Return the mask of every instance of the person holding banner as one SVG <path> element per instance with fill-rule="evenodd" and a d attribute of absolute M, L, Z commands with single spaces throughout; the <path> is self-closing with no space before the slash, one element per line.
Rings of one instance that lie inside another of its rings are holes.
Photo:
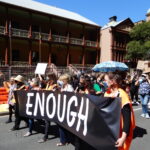
<path fill-rule="evenodd" d="M 46 79 L 47 83 L 46 85 L 46 89 L 44 90 L 51 91 L 56 91 L 57 87 L 56 81 L 57 79 L 55 74 L 53 73 L 52 73 L 48 75 Z M 48 137 L 49 129 L 50 125 L 50 121 L 46 120 L 45 121 L 45 130 L 44 137 L 39 140 L 38 139 L 38 143 L 43 143 L 47 141 Z"/>
<path fill-rule="evenodd" d="M 28 119 L 24 117 L 20 117 L 18 112 L 17 107 L 14 101 L 15 115 L 15 124 L 12 129 L 9 130 L 11 131 L 18 130 L 20 125 L 21 120 L 24 120 L 26 124 L 27 127 L 28 125 Z M 26 88 L 24 82 L 24 77 L 20 75 L 18 75 L 18 76 L 14 78 L 16 85 L 17 86 L 15 90 L 25 90 Z"/>
<path fill-rule="evenodd" d="M 121 74 L 118 72 L 114 72 L 112 73 L 110 72 L 105 75 L 105 80 L 107 83 L 109 89 L 106 93 L 105 91 L 105 97 L 120 97 L 121 99 L 121 104 L 122 102 L 121 108 L 122 106 L 121 113 L 121 117 L 120 134 L 120 138 L 116 141 L 115 146 L 116 148 L 117 146 L 118 150 L 129 150 L 132 141 L 133 135 L 133 131 L 135 127 L 134 113 L 133 112 L 132 104 L 128 95 L 121 87 L 123 79 Z"/>
<path fill-rule="evenodd" d="M 67 92 L 74 92 L 74 90 L 71 84 L 69 84 L 70 80 L 70 76 L 68 74 L 64 74 L 60 76 L 58 82 L 58 83 L 60 87 L 60 91 L 62 92 L 66 91 Z M 65 130 L 63 127 L 59 126 L 60 141 L 60 143 L 57 143 L 57 146 L 64 146 L 70 143 L 70 135 L 69 131 Z"/>
<path fill-rule="evenodd" d="M 39 80 L 37 78 L 33 78 L 31 82 L 30 81 L 30 85 L 31 89 L 29 90 L 35 90 L 38 91 L 42 89 L 39 87 Z M 29 118 L 29 131 L 23 136 L 25 137 L 27 137 L 33 134 L 32 133 L 34 123 L 34 119 Z"/>

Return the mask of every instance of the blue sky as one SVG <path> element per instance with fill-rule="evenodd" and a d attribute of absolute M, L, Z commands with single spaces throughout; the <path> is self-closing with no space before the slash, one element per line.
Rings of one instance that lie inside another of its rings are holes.
<path fill-rule="evenodd" d="M 101 26 L 105 25 L 108 21 L 108 18 L 114 15 L 118 16 L 118 20 L 122 20 L 129 17 L 135 22 L 141 20 L 145 19 L 145 15 L 147 11 L 150 7 L 150 0 L 35 0 L 43 3 L 61 8 L 75 12 L 93 21 Z"/>

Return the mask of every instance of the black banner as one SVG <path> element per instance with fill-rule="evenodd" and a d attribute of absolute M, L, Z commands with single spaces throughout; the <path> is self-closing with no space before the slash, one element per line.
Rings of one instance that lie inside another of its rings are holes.
<path fill-rule="evenodd" d="M 112 99 L 114 98 L 106 98 L 97 96 L 77 94 L 69 92 L 65 92 L 61 93 L 45 91 L 16 91 L 15 95 L 17 103 L 18 113 L 19 111 L 20 116 L 24 116 L 30 118 L 41 119 L 45 119 L 53 121 L 57 123 L 79 137 L 80 138 L 98 150 L 116 150 L 115 143 L 118 138 L 120 130 L 120 120 L 121 108 L 120 99 L 118 98 Z"/>

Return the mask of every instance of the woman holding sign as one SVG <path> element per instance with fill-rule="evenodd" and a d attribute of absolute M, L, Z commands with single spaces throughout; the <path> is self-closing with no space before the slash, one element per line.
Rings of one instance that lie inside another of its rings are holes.
<path fill-rule="evenodd" d="M 127 93 L 121 88 L 123 83 L 122 84 L 123 79 L 121 74 L 118 72 L 114 72 L 112 73 L 110 72 L 105 75 L 105 81 L 106 81 L 109 88 L 109 91 L 106 92 L 104 96 L 107 97 L 120 97 L 121 99 L 121 108 L 122 106 L 121 113 L 121 125 L 120 138 L 116 141 L 115 146 L 116 147 L 120 150 L 129 150 L 132 141 L 133 135 L 133 131 L 135 127 L 135 124 L 134 115 L 131 102 L 129 97 Z"/>
<path fill-rule="evenodd" d="M 58 82 L 58 84 L 60 88 L 60 92 L 74 92 L 74 90 L 71 84 L 69 84 L 70 80 L 70 76 L 68 74 L 64 74 L 60 76 Z M 70 133 L 62 127 L 59 126 L 60 141 L 60 143 L 57 143 L 57 146 L 63 146 L 67 145 L 71 142 L 70 139 Z"/>

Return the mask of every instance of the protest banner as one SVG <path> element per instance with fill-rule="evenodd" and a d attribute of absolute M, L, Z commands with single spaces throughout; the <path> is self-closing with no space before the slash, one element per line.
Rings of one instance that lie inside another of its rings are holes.
<path fill-rule="evenodd" d="M 120 125 L 121 103 L 120 98 L 106 98 L 98 96 L 86 95 L 81 94 L 77 94 L 70 92 L 62 92 L 62 93 L 46 91 L 25 91 L 16 91 L 15 96 L 17 103 L 16 103 L 20 116 L 37 119 L 43 119 L 50 120 L 55 122 L 66 129 L 74 134 L 98 150 L 116 150 L 115 143 L 119 136 L 120 130 Z"/>

